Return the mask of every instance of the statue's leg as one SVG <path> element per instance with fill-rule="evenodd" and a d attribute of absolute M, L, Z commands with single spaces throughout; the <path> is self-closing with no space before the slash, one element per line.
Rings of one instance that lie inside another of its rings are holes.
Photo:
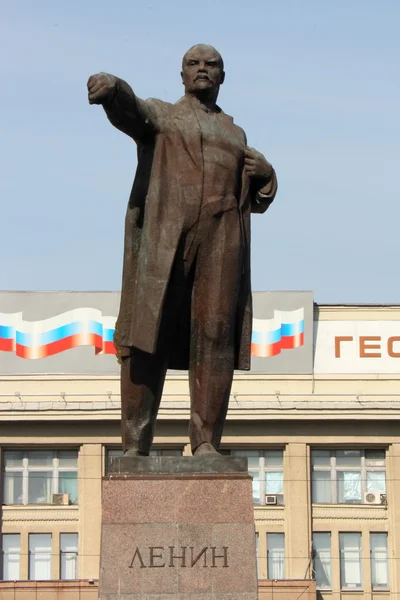
<path fill-rule="evenodd" d="M 124 451 L 130 454 L 148 455 L 153 441 L 155 423 L 161 399 L 167 366 L 167 356 L 163 353 L 151 354 L 132 348 L 129 356 L 122 358 L 121 371 L 121 411 L 122 443 Z"/>
<path fill-rule="evenodd" d="M 213 217 L 203 218 L 197 234 L 201 237 L 197 257 L 192 295 L 191 339 L 189 377 L 191 400 L 190 438 L 193 452 L 213 451 L 218 450 L 228 407 L 233 376 L 235 357 L 235 341 L 237 310 L 243 254 L 239 212 L 235 209 Z"/>
<path fill-rule="evenodd" d="M 185 290 L 185 275 L 183 261 L 182 247 L 179 246 L 171 273 L 161 316 L 157 349 L 154 355 L 132 347 L 127 357 L 122 357 L 121 372 L 121 421 L 123 450 L 131 455 L 148 455 L 152 444 L 156 419 L 161 399 L 173 338 L 176 333 L 177 318 Z"/>

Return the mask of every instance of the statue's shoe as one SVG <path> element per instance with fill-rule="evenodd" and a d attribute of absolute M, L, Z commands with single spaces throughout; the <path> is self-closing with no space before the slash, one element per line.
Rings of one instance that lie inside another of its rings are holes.
<path fill-rule="evenodd" d="M 199 445 L 194 453 L 194 456 L 207 455 L 213 454 L 216 455 L 220 455 L 219 453 L 214 447 L 211 443 L 207 443 L 205 442 Z"/>
<path fill-rule="evenodd" d="M 148 454 L 145 454 L 134 448 L 131 448 L 124 452 L 123 456 L 126 457 L 139 457 L 148 456 Z"/>

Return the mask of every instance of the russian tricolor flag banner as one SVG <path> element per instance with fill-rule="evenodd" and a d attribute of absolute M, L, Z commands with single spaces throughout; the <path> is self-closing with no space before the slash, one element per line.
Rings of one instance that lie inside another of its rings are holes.
<path fill-rule="evenodd" d="M 45 358 L 65 351 L 75 347 L 86 346 L 94 346 L 96 354 L 115 354 L 113 339 L 116 316 L 103 316 L 102 311 L 92 308 L 78 308 L 44 320 L 32 321 L 27 321 L 22 318 L 22 312 L 10 314 L 6 313 L 0 313 L 0 351 L 15 353 L 18 357 L 26 359 L 36 359 Z M 274 311 L 274 317 L 270 319 L 253 318 L 253 328 L 251 350 L 252 355 L 256 357 L 270 357 L 278 355 L 283 350 L 294 349 L 304 345 L 304 308 L 291 311 Z"/>
<path fill-rule="evenodd" d="M 84 346 L 94 346 L 96 354 L 115 354 L 113 339 L 116 318 L 111 316 L 103 316 L 101 310 L 90 308 L 79 308 L 58 315 L 48 319 L 37 321 L 24 321 L 21 313 L 8 314 L 0 313 L 0 350 L 14 353 L 19 357 L 29 359 L 36 359 L 45 358 L 75 347 Z"/>
<path fill-rule="evenodd" d="M 297 348 L 304 345 L 304 308 L 291 311 L 286 311 L 274 310 L 274 317 L 270 319 L 253 319 L 253 327 L 251 349 L 252 356 L 261 357 L 271 357 L 280 354 L 282 350 L 288 350 Z"/>

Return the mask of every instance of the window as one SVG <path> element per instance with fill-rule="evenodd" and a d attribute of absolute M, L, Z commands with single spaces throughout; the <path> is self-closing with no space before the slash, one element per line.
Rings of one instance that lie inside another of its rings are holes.
<path fill-rule="evenodd" d="M 284 500 L 283 479 L 283 450 L 231 450 L 230 454 L 233 456 L 243 456 L 248 458 L 248 470 L 253 480 L 252 484 L 253 490 L 253 500 L 254 504 L 266 505 L 266 496 L 277 496 L 277 503 L 282 505 Z"/>
<path fill-rule="evenodd" d="M 340 560 L 340 566 L 341 588 L 356 589 L 361 589 L 362 587 L 361 545 L 361 533 L 340 533 L 339 536 Z"/>
<path fill-rule="evenodd" d="M 51 580 L 51 547 L 52 539 L 51 534 L 29 534 L 29 580 Z"/>
<path fill-rule="evenodd" d="M 268 571 L 267 575 L 268 579 L 272 579 L 281 580 L 285 578 L 285 561 L 284 538 L 284 533 L 267 533 L 267 567 Z"/>
<path fill-rule="evenodd" d="M 70 504 L 76 504 L 78 500 L 77 469 L 78 452 L 74 450 L 64 450 L 56 451 L 48 450 L 18 451 L 4 451 L 4 482 L 3 503 L 8 505 L 29 504 L 51 504 L 53 493 L 68 494 Z"/>
<path fill-rule="evenodd" d="M 2 534 L 2 580 L 7 581 L 20 580 L 20 534 Z"/>
<path fill-rule="evenodd" d="M 388 560 L 388 533 L 370 533 L 370 540 L 371 571 L 372 587 L 375 590 L 385 588 L 383 589 L 388 589 L 389 585 Z"/>
<path fill-rule="evenodd" d="M 150 456 L 182 456 L 182 448 L 169 448 L 157 449 L 158 448 L 150 450 Z M 111 458 L 123 456 L 123 451 L 120 447 L 120 449 L 108 449 L 106 452 L 106 472 L 109 473 L 110 461 Z"/>
<path fill-rule="evenodd" d="M 60 576 L 61 580 L 71 580 L 78 579 L 78 533 L 62 533 L 60 536 Z"/>
<path fill-rule="evenodd" d="M 314 503 L 332 503 L 361 504 L 366 503 L 366 496 L 369 492 L 378 496 L 386 493 L 385 454 L 385 450 L 313 450 L 311 455 L 312 465 L 312 495 Z"/>
<path fill-rule="evenodd" d="M 331 553 L 331 533 L 327 532 L 314 532 L 313 537 L 314 572 L 318 590 L 319 589 L 332 589 L 332 585 L 331 564 L 332 560 Z"/>

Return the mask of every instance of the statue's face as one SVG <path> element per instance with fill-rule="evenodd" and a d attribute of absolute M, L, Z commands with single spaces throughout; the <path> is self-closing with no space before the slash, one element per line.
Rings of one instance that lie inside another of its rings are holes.
<path fill-rule="evenodd" d="M 190 93 L 200 95 L 212 96 L 216 97 L 218 94 L 219 86 L 223 83 L 225 75 L 223 68 L 223 62 L 221 56 L 213 47 L 206 45 L 197 45 L 190 49 L 183 58 L 181 74 L 186 93 Z"/>

